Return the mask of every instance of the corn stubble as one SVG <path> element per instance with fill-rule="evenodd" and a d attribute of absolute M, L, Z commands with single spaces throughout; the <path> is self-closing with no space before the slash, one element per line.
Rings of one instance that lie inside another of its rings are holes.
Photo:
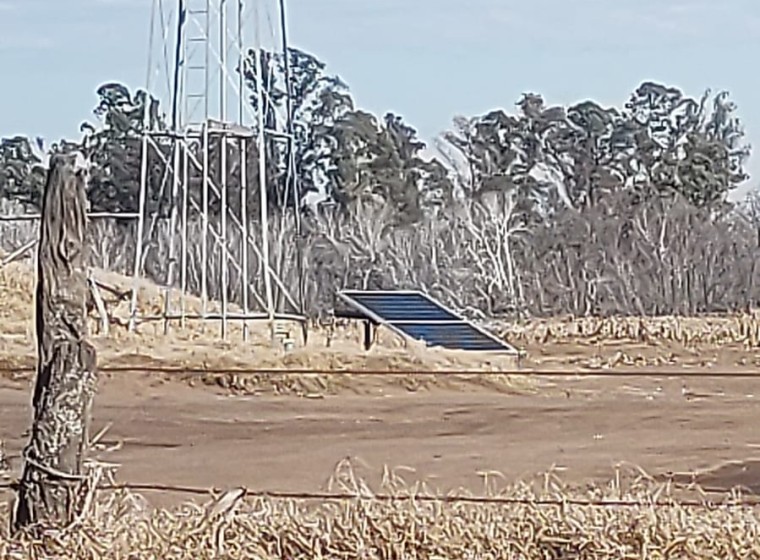
<path fill-rule="evenodd" d="M 676 504 L 677 490 L 644 474 L 635 478 L 618 476 L 606 487 L 571 489 L 551 473 L 488 495 L 519 500 L 519 504 L 455 502 L 434 494 L 423 484 L 408 485 L 399 475 L 386 469 L 379 495 L 358 477 L 349 461 L 343 461 L 330 481 L 329 491 L 362 496 L 356 499 L 311 501 L 248 496 L 240 489 L 217 496 L 204 506 L 190 503 L 172 510 L 150 508 L 142 497 L 125 491 L 102 493 L 79 524 L 63 532 L 11 539 L 1 533 L 0 558 L 135 559 L 149 558 L 176 559 L 317 559 L 321 558 L 364 559 L 530 559 L 563 558 L 583 559 L 618 558 L 645 559 L 760 558 L 760 507 L 736 505 L 741 496 L 732 492 L 720 502 L 698 507 Z M 575 498 L 637 502 L 636 506 L 602 506 L 573 503 Z M 0 521 L 7 528 L 8 508 L 0 509 Z M 540 504 L 539 500 L 559 500 L 559 504 Z"/>
<path fill-rule="evenodd" d="M 495 326 L 501 336 L 514 342 L 562 342 L 569 341 L 593 343 L 614 341 L 651 344 L 676 343 L 687 347 L 702 345 L 716 346 L 739 345 L 748 348 L 760 347 L 760 314 L 754 313 L 689 317 L 666 316 L 656 317 L 569 317 L 565 319 L 535 319 L 520 323 Z"/>

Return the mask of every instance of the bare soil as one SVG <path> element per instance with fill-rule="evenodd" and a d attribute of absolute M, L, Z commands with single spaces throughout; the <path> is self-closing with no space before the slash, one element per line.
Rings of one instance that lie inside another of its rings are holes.
<path fill-rule="evenodd" d="M 101 459 L 122 464 L 117 477 L 122 481 L 207 487 L 241 485 L 251 488 L 284 491 L 323 491 L 337 461 L 347 456 L 365 467 L 365 476 L 377 482 L 383 467 L 409 467 L 399 472 L 410 480 L 425 480 L 441 490 L 463 487 L 477 493 L 483 492 L 483 471 L 499 471 L 508 482 L 554 468 L 566 482 L 603 483 L 613 477 L 615 464 L 636 464 L 653 476 L 675 475 L 685 482 L 698 470 L 700 483 L 719 490 L 739 485 L 760 494 L 760 435 L 755 428 L 760 415 L 760 379 L 628 379 L 601 378 L 552 380 L 534 394 L 509 394 L 474 388 L 454 391 L 435 388 L 411 393 L 388 385 L 360 395 L 340 395 L 314 399 L 285 396 L 235 396 L 221 389 L 190 387 L 185 383 L 117 373 L 102 380 L 96 402 L 93 431 L 112 424 L 100 444 L 116 449 L 100 452 Z M 0 386 L 0 439 L 6 439 L 14 473 L 21 467 L 18 457 L 30 419 L 30 384 L 5 381 Z M 154 495 L 157 504 L 183 498 Z"/>
<path fill-rule="evenodd" d="M 517 375 L 515 363 L 473 353 L 432 350 L 382 334 L 369 354 L 360 349 L 361 334 L 353 327 L 315 333 L 294 351 L 273 350 L 263 329 L 252 327 L 251 340 L 241 343 L 238 326 L 230 330 L 236 342 L 220 343 L 217 329 L 195 325 L 164 335 L 162 323 L 141 324 L 138 334 L 124 329 L 128 310 L 121 299 L 108 302 L 112 332 L 93 335 L 101 366 L 128 366 L 135 371 L 103 375 L 95 403 L 93 433 L 110 425 L 97 451 L 102 460 L 119 463 L 118 479 L 125 482 L 214 487 L 240 485 L 260 490 L 313 491 L 324 489 L 336 463 L 347 456 L 365 468 L 362 474 L 376 483 L 386 465 L 411 481 L 424 480 L 441 491 L 462 487 L 481 494 L 484 472 L 499 472 L 507 483 L 553 469 L 567 482 L 600 484 L 612 478 L 616 464 L 634 464 L 656 477 L 696 482 L 717 490 L 738 486 L 760 495 L 760 372 L 757 379 L 686 379 L 675 377 L 681 372 L 756 372 L 760 363 L 760 319 L 755 315 L 700 318 L 550 320 L 507 329 L 503 336 L 528 353 L 522 370 L 661 372 L 659 378 L 539 378 Z M 20 473 L 20 454 L 30 422 L 31 373 L 36 359 L 32 318 L 34 273 L 28 264 L 16 263 L 0 270 L 0 439 L 6 442 L 12 471 L 0 474 L 0 482 Z M 214 375 L 190 381 L 140 371 L 155 366 L 297 369 L 410 372 L 399 376 L 263 376 L 256 379 Z M 139 291 L 141 311 L 148 315 L 161 309 L 159 289 L 146 283 Z M 433 378 L 413 374 L 446 370 L 492 372 L 477 376 Z M 98 279 L 123 291 L 130 282 L 99 270 Z M 158 494 L 147 496 L 157 504 L 188 497 Z M 189 298 L 188 308 L 198 307 L 198 301 Z"/>

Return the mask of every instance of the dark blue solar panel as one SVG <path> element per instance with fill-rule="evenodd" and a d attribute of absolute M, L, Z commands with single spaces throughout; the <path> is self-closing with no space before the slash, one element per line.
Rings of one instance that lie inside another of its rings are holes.
<path fill-rule="evenodd" d="M 373 293 L 369 292 L 354 292 L 347 291 L 342 292 L 356 303 L 388 322 L 412 320 L 421 321 L 435 320 L 450 321 L 456 321 L 461 319 L 446 310 L 423 294 L 412 292 L 400 292 L 396 293 L 388 292 Z"/>
<path fill-rule="evenodd" d="M 423 324 L 413 323 L 395 324 L 394 326 L 412 338 L 424 341 L 427 346 L 440 346 L 451 349 L 490 351 L 502 351 L 507 349 L 504 344 L 487 336 L 467 322 L 452 324 L 448 323 L 444 324 L 427 323 Z"/>
<path fill-rule="evenodd" d="M 419 292 L 400 291 L 396 292 L 342 291 L 341 297 L 359 311 L 382 323 L 394 328 L 411 338 L 424 341 L 428 346 L 440 346 L 452 349 L 491 351 L 508 351 L 515 352 L 513 348 L 481 331 L 467 321 L 446 309 L 433 299 Z"/>

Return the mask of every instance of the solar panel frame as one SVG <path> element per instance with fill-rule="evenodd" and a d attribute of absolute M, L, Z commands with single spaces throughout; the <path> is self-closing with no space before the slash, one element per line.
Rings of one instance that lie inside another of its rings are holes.
<path fill-rule="evenodd" d="M 458 313 L 434 299 L 427 294 L 419 290 L 343 290 L 338 292 L 339 298 L 377 324 L 385 326 L 401 336 L 423 341 L 426 345 L 433 346 L 427 340 L 418 338 L 411 333 L 402 329 L 403 325 L 461 325 L 471 328 L 499 348 L 477 350 L 486 353 L 506 353 L 512 355 L 519 355 L 518 350 L 512 346 L 481 327 L 464 318 Z M 417 296 L 423 298 L 427 303 L 449 315 L 452 319 L 419 320 L 421 319 L 403 319 L 389 320 L 380 313 L 373 310 L 359 300 L 363 296 Z M 468 350 L 460 345 L 459 349 Z M 457 349 L 456 347 L 448 346 L 448 348 Z"/>
<path fill-rule="evenodd" d="M 464 319 L 453 311 L 440 304 L 422 292 L 413 290 L 385 291 L 371 291 L 348 290 L 341 292 L 348 295 L 366 311 L 382 317 L 384 321 L 393 323 L 405 321 L 420 321 L 424 320 L 460 322 Z M 398 301 L 388 300 L 389 297 Z"/>

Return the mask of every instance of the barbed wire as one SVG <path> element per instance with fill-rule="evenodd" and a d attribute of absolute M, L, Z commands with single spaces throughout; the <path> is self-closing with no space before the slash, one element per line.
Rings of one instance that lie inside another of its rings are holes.
<path fill-rule="evenodd" d="M 420 495 L 408 494 L 309 492 L 254 490 L 243 487 L 237 487 L 244 491 L 244 497 L 277 500 L 324 501 L 351 501 L 355 500 L 391 502 L 401 501 L 431 503 L 497 505 L 517 505 L 543 507 L 564 507 L 568 506 L 585 507 L 650 508 L 689 508 L 696 509 L 755 508 L 760 507 L 760 498 L 725 501 L 721 502 L 706 500 L 658 500 L 654 501 L 640 500 L 564 498 L 539 498 L 498 496 Z M 97 486 L 99 491 L 112 492 L 124 491 L 141 492 L 155 491 L 172 494 L 187 494 L 213 497 L 221 493 L 221 489 L 216 488 L 150 483 L 120 483 Z M 16 488 L 16 482 L 0 483 L 0 490 L 12 490 Z"/>
<path fill-rule="evenodd" d="M 579 377 L 630 378 L 693 378 L 760 379 L 760 372 L 721 370 L 699 371 L 688 371 L 652 370 L 642 371 L 603 369 L 554 370 L 544 369 L 488 370 L 406 370 L 346 369 L 292 368 L 239 368 L 172 366 L 104 366 L 97 369 L 103 373 L 170 374 L 192 376 L 215 375 L 262 376 L 271 375 L 352 375 L 381 376 L 407 376 L 411 375 L 454 376 L 510 375 L 543 378 Z M 26 366 L 22 367 L 0 366 L 0 374 L 23 373 L 34 373 L 36 368 Z"/>

